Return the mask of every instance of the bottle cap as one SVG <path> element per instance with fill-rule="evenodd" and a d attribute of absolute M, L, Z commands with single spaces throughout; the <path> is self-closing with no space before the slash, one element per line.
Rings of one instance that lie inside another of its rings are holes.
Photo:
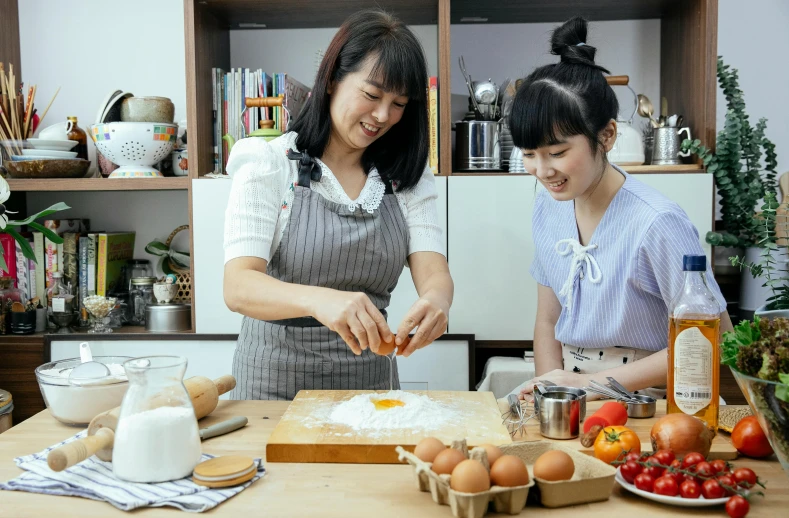
<path fill-rule="evenodd" d="M 683 255 L 683 271 L 706 271 L 706 255 Z"/>

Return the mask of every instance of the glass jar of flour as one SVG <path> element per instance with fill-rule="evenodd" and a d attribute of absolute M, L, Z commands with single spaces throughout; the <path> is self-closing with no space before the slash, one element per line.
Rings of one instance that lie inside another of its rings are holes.
<path fill-rule="evenodd" d="M 119 479 L 142 483 L 154 483 L 180 479 L 189 476 L 201 459 L 202 453 L 197 421 L 189 393 L 182 382 L 187 365 L 187 358 L 175 356 L 152 356 L 132 359 L 123 363 L 129 382 L 129 387 L 122 403 L 113 448 L 113 472 Z"/>

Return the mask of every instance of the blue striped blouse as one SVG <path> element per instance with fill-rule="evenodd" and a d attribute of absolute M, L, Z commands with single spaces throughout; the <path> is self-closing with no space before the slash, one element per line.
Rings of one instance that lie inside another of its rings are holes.
<path fill-rule="evenodd" d="M 530 272 L 538 283 L 552 288 L 563 307 L 555 329 L 555 338 L 562 343 L 584 348 L 603 348 L 619 346 L 656 351 L 667 347 L 668 308 L 684 282 L 682 259 L 684 254 L 703 254 L 697 230 L 680 207 L 657 191 L 623 172 L 626 181 L 614 197 L 586 247 L 580 246 L 573 202 L 556 202 L 544 188 L 537 194 L 533 216 L 534 261 Z M 708 283 L 719 302 L 721 312 L 726 310 L 726 303 L 708 265 L 707 276 Z"/>

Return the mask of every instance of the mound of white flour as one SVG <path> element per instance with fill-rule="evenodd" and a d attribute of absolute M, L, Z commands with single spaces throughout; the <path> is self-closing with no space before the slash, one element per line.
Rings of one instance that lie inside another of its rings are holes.
<path fill-rule="evenodd" d="M 404 429 L 425 431 L 436 430 L 447 424 L 463 422 L 459 411 L 431 399 L 427 396 L 403 391 L 391 391 L 386 393 L 366 394 L 358 395 L 335 406 L 329 416 L 329 422 L 345 425 L 355 430 L 376 431 L 385 432 L 389 430 Z M 403 401 L 404 405 L 378 410 L 373 401 L 387 399 Z"/>

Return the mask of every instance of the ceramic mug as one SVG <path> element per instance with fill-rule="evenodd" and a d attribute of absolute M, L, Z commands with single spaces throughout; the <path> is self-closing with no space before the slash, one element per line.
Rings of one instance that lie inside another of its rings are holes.
<path fill-rule="evenodd" d="M 66 121 L 65 123 L 61 122 L 47 127 L 39 131 L 38 138 L 45 140 L 68 140 L 68 135 L 71 131 L 73 127 L 73 121 Z"/>
<path fill-rule="evenodd" d="M 176 150 L 172 152 L 172 166 L 173 172 L 175 176 L 188 176 L 188 161 L 187 150 Z"/>

